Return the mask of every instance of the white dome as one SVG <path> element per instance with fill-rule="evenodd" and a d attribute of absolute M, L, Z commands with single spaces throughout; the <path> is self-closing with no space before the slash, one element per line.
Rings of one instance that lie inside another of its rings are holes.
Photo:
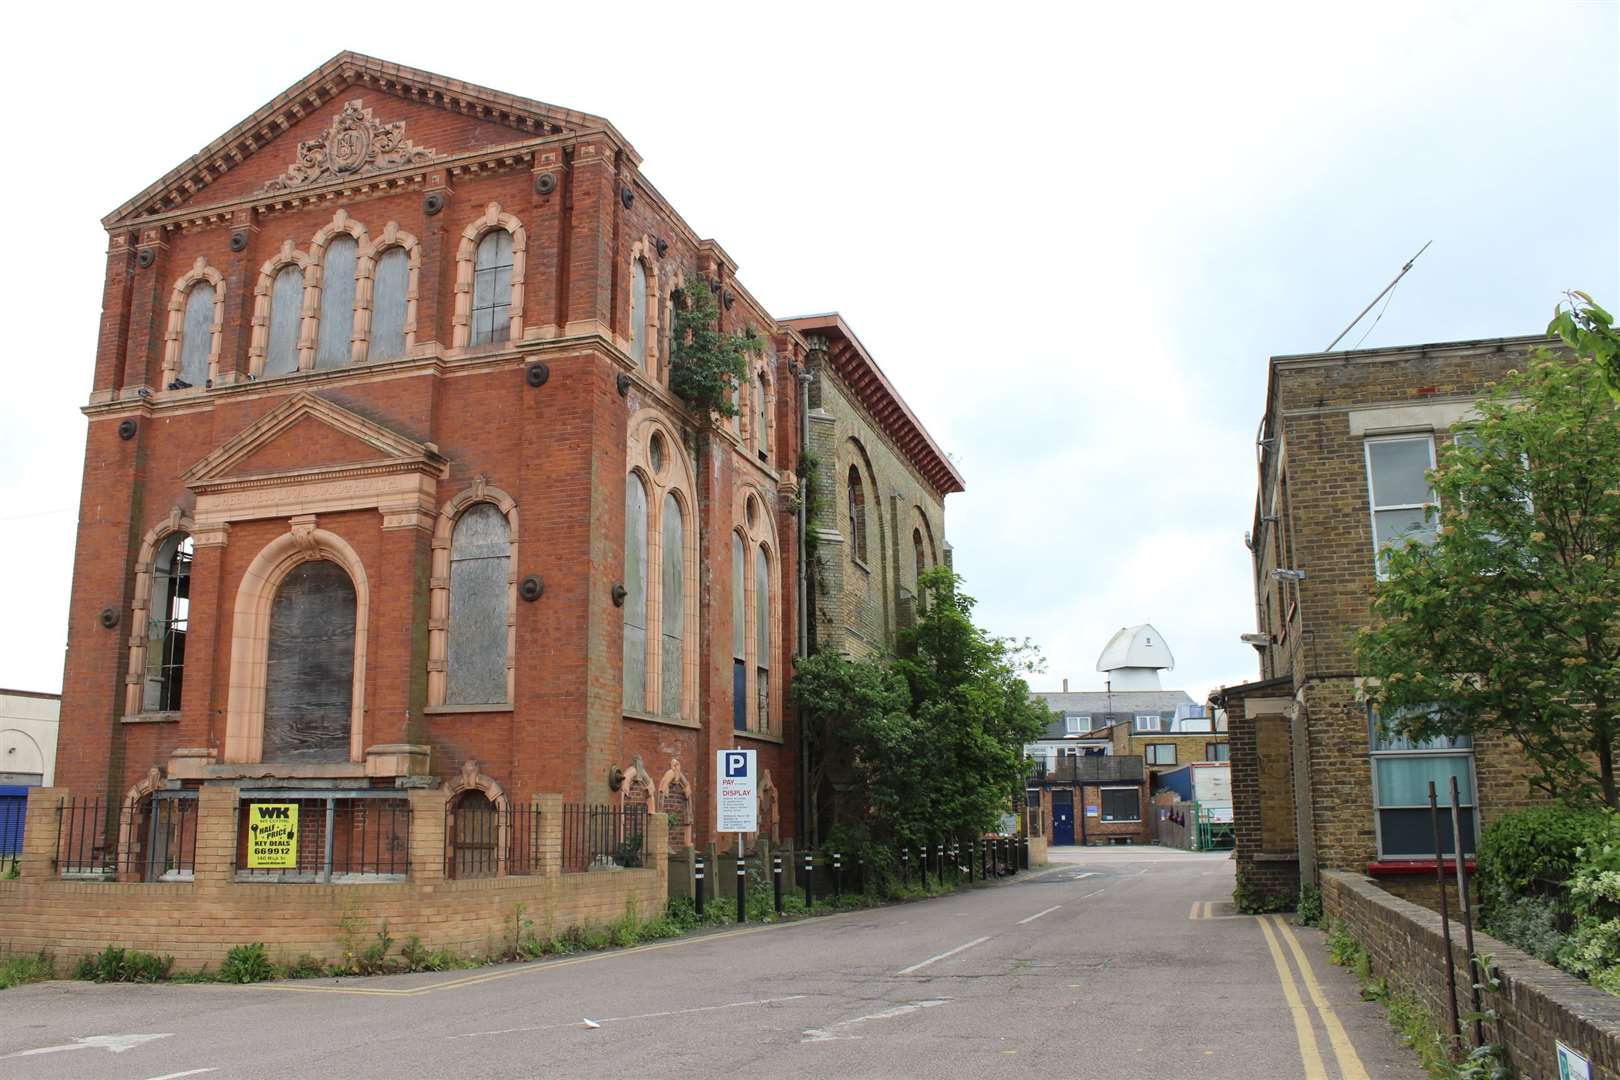
<path fill-rule="evenodd" d="M 1096 668 L 1099 672 L 1112 672 L 1124 669 L 1168 670 L 1174 667 L 1174 658 L 1161 634 L 1149 623 L 1119 629 L 1109 641 L 1099 657 Z M 1157 676 L 1152 679 L 1157 685 Z"/>

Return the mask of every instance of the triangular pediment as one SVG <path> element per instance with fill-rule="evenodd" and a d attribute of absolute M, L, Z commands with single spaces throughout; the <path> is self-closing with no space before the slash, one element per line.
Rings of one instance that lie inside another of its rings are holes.
<path fill-rule="evenodd" d="M 613 130 L 602 118 L 346 51 L 327 62 L 103 219 L 106 226 L 179 211 L 219 206 L 243 199 L 314 189 L 372 176 L 415 170 L 465 154 L 511 146 L 544 137 L 589 130 Z M 454 114 L 455 124 L 443 124 L 444 113 Z"/>
<path fill-rule="evenodd" d="M 434 444 L 416 441 L 376 422 L 310 393 L 300 393 L 255 421 L 187 471 L 182 479 L 195 491 L 304 478 L 380 472 L 419 471 L 442 474 L 445 463 Z"/>

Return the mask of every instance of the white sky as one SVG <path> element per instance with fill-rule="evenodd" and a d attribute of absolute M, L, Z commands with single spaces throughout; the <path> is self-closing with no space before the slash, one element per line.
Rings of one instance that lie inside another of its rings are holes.
<path fill-rule="evenodd" d="M 947 534 L 985 626 L 1038 642 L 1050 666 L 1035 688 L 1099 688 L 1094 660 L 1116 627 L 1153 621 L 1180 661 L 1165 683 L 1193 692 L 1253 677 L 1251 593 L 1243 545 L 1254 496 L 1254 440 L 1268 355 L 1320 350 L 1426 240 L 1434 241 L 1364 344 L 1374 346 L 1539 332 L 1568 287 L 1620 304 L 1620 88 L 1617 84 L 1615 2 L 1329 4 L 803 5 L 796 15 L 764 5 L 530 5 L 473 12 L 397 2 L 355 18 L 213 6 L 206 18 L 108 18 L 68 4 L 17 9 L 1 52 L 13 165 L 0 175 L 12 258 L 0 262 L 6 326 L 13 335 L 0 407 L 0 552 L 7 570 L 0 630 L 0 686 L 55 691 L 60 685 L 85 424 L 79 410 L 90 390 L 106 243 L 99 218 L 342 48 L 609 117 L 644 156 L 644 171 L 701 235 L 717 239 L 740 263 L 742 280 L 778 316 L 839 309 L 967 478 L 968 492 L 948 499 Z M 79 597 L 95 611 L 116 598 Z"/>

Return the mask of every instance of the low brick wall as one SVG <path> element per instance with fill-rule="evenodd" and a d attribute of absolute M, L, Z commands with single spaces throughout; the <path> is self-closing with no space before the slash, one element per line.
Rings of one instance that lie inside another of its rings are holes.
<path fill-rule="evenodd" d="M 1487 1037 L 1502 1043 L 1524 1080 L 1557 1080 L 1556 1039 L 1590 1059 L 1593 1078 L 1620 1080 L 1620 997 L 1612 996 L 1487 935 L 1475 931 L 1475 951 L 1493 956 L 1502 986 L 1498 992 L 1485 994 L 1484 1007 L 1500 1015 L 1500 1024 L 1487 1024 Z M 1342 921 L 1370 955 L 1374 974 L 1416 995 L 1443 1028 L 1448 1015 L 1444 942 L 1439 914 L 1390 894 L 1360 875 L 1326 869 L 1321 875 L 1325 915 Z M 1461 923 L 1454 919 L 1452 927 L 1454 961 L 1458 972 L 1458 1012 L 1470 1011 L 1468 964 Z"/>
<path fill-rule="evenodd" d="M 560 873 L 553 859 L 541 874 L 456 880 L 445 877 L 443 791 L 412 792 L 411 880 L 352 884 L 240 882 L 234 879 L 236 793 L 204 790 L 194 875 L 192 881 L 138 882 L 67 880 L 56 876 L 52 863 L 57 848 L 56 789 L 35 789 L 44 795 L 31 799 L 20 879 L 0 881 L 0 952 L 50 950 L 60 964 L 114 945 L 174 955 L 179 970 L 218 966 L 230 946 L 262 941 L 273 959 L 290 959 L 306 953 L 327 961 L 339 960 L 347 943 L 361 949 L 373 943 L 385 919 L 396 946 L 414 934 L 430 949 L 446 948 L 463 954 L 489 954 L 510 938 L 519 906 L 537 934 L 559 933 L 574 925 L 611 922 L 623 916 L 632 903 L 642 919 L 661 913 L 667 899 L 667 823 L 661 814 L 648 817 L 647 868 Z M 560 809 L 560 798 L 542 800 Z"/>

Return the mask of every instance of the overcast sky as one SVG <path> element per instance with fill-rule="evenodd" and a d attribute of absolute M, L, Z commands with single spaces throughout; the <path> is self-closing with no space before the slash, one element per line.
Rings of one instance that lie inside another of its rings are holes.
<path fill-rule="evenodd" d="M 1101 688 L 1095 658 L 1116 627 L 1151 620 L 1179 661 L 1166 683 L 1193 692 L 1254 677 L 1251 591 L 1243 539 L 1254 501 L 1254 443 L 1268 355 L 1321 350 L 1425 241 L 1434 241 L 1363 343 L 1367 347 L 1539 332 L 1569 287 L 1620 303 L 1620 99 L 1616 3 L 945 5 L 751 5 L 622 3 L 500 9 L 393 3 L 351 20 L 213 7 L 206 19 L 150 18 L 86 33 L 89 11 L 14 17 L 2 55 L 12 164 L 1 177 L 11 258 L 0 262 L 10 346 L 0 411 L 0 552 L 8 569 L 0 631 L 0 686 L 49 691 L 60 687 L 76 515 L 106 240 L 98 219 L 342 48 L 609 117 L 644 156 L 644 171 L 701 236 L 716 238 L 739 263 L 742 280 L 776 315 L 840 310 L 965 476 L 968 491 L 948 499 L 946 536 L 989 629 L 1035 640 L 1049 661 L 1035 688 Z M 97 611 L 115 597 L 79 597 Z"/>

